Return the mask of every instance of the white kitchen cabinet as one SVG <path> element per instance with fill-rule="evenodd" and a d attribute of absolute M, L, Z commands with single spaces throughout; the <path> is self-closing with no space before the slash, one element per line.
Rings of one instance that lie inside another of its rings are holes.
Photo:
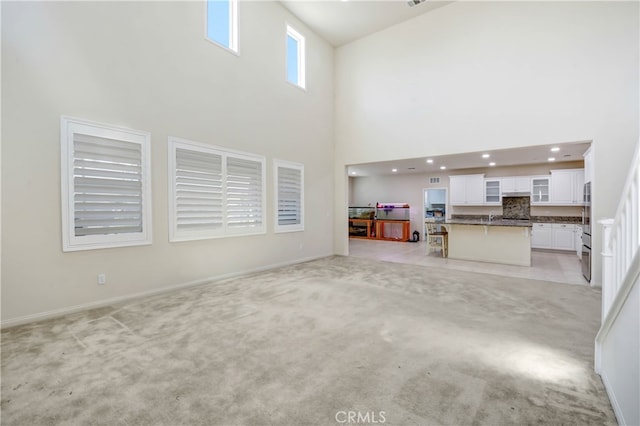
<path fill-rule="evenodd" d="M 575 229 L 576 225 L 570 224 L 534 223 L 532 227 L 531 244 L 532 248 L 545 249 L 564 250 L 571 251 L 575 250 L 576 238 Z"/>
<path fill-rule="evenodd" d="M 501 182 L 501 189 L 503 193 L 517 193 L 515 192 L 529 193 L 531 190 L 531 178 L 528 176 L 519 176 L 515 177 L 504 177 L 500 178 Z"/>
<path fill-rule="evenodd" d="M 593 160 L 592 149 L 590 148 L 585 152 L 584 157 L 584 183 L 592 182 L 593 174 Z"/>
<path fill-rule="evenodd" d="M 572 224 L 551 224 L 551 234 L 552 238 L 551 247 L 552 249 L 561 250 L 566 250 L 571 251 L 575 250 L 575 226 Z"/>
<path fill-rule="evenodd" d="M 449 181 L 450 186 L 449 190 L 450 204 L 453 205 L 462 205 L 466 204 L 466 177 L 462 175 L 457 176 L 450 176 Z"/>
<path fill-rule="evenodd" d="M 467 180 L 466 191 L 467 204 L 483 204 L 484 198 L 484 175 L 480 174 L 481 175 L 469 175 Z"/>
<path fill-rule="evenodd" d="M 498 178 L 492 178 L 484 180 L 484 205 L 501 205 L 502 200 L 501 195 L 501 180 Z"/>
<path fill-rule="evenodd" d="M 532 248 L 550 249 L 552 244 L 552 238 L 551 233 L 552 229 L 551 224 L 545 223 L 534 223 L 532 226 L 531 240 L 531 244 Z"/>
<path fill-rule="evenodd" d="M 571 171 L 563 170 L 551 170 L 551 204 L 571 204 L 573 201 L 573 194 L 574 190 L 573 183 L 574 175 Z"/>
<path fill-rule="evenodd" d="M 540 204 L 550 204 L 550 186 L 551 178 L 547 176 L 537 176 L 531 178 L 531 205 Z"/>
<path fill-rule="evenodd" d="M 574 198 L 575 204 L 584 205 L 584 192 L 585 176 L 584 169 L 578 169 L 575 173 L 575 182 L 574 180 L 575 187 Z"/>
<path fill-rule="evenodd" d="M 579 205 L 583 204 L 584 169 L 571 169 L 567 170 L 551 170 L 551 179 L 550 204 L 563 205 Z"/>
<path fill-rule="evenodd" d="M 484 202 L 484 174 L 475 174 L 473 175 L 464 175 L 450 176 L 450 205 L 482 205 Z"/>

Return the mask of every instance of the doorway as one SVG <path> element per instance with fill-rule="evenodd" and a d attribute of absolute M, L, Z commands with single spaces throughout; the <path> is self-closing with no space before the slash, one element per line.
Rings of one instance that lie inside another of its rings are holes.
<path fill-rule="evenodd" d="M 425 188 L 423 191 L 424 197 L 423 220 L 429 218 L 433 218 L 437 221 L 444 221 L 447 216 L 447 211 L 448 193 L 447 188 Z M 426 238 L 426 228 L 423 232 Z"/>

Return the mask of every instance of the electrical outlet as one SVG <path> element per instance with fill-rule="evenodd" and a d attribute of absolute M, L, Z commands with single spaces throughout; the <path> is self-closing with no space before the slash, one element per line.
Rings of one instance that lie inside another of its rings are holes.
<path fill-rule="evenodd" d="M 98 284 L 100 285 L 104 285 L 106 282 L 106 274 L 98 274 Z"/>

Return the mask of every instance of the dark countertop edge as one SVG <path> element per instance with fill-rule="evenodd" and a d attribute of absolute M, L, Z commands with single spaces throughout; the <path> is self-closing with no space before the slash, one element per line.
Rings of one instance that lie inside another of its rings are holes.
<path fill-rule="evenodd" d="M 461 220 L 457 220 L 453 220 L 445 221 L 440 223 L 444 225 L 464 225 L 487 226 L 515 227 L 526 227 L 530 228 L 533 226 L 533 222 L 529 222 L 523 221 L 521 222 L 496 220 L 491 222 L 485 221 Z"/>
<path fill-rule="evenodd" d="M 579 216 L 557 216 L 535 215 L 530 217 L 530 223 L 538 223 L 561 224 L 569 224 L 582 225 L 582 218 Z M 488 215 L 474 215 L 454 214 L 450 220 L 453 222 L 458 221 L 480 222 L 482 220 L 487 223 L 488 219 Z M 496 215 L 493 221 L 498 221 L 502 219 L 500 215 Z M 508 221 L 512 219 L 504 219 Z"/>
<path fill-rule="evenodd" d="M 573 221 L 553 220 L 531 220 L 531 223 L 537 223 L 554 224 L 558 224 L 577 225 L 582 225 L 582 221 Z"/>

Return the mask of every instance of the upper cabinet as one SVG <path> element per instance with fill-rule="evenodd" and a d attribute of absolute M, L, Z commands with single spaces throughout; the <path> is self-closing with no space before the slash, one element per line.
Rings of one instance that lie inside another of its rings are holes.
<path fill-rule="evenodd" d="M 517 176 L 515 177 L 504 177 L 500 178 L 501 182 L 501 189 L 502 193 L 514 193 L 518 192 L 523 193 L 529 193 L 531 190 L 531 176 Z"/>
<path fill-rule="evenodd" d="M 585 170 L 581 169 L 572 169 L 568 170 L 551 170 L 551 204 L 566 205 L 578 205 L 583 204 L 583 189 L 585 178 Z"/>
<path fill-rule="evenodd" d="M 501 178 L 489 178 L 484 180 L 484 204 L 491 205 L 500 205 L 502 201 Z"/>
<path fill-rule="evenodd" d="M 510 177 L 498 177 L 484 178 L 484 174 L 462 175 L 450 176 L 450 205 L 457 206 L 502 205 L 502 194 L 516 193 L 531 195 L 531 205 L 544 205 L 567 206 L 583 204 L 583 189 L 585 181 L 585 169 L 568 169 L 566 170 L 552 170 L 550 175 Z"/>
<path fill-rule="evenodd" d="M 484 205 L 484 174 L 475 174 L 473 175 L 464 175 L 450 176 L 450 205 Z"/>
<path fill-rule="evenodd" d="M 592 181 L 593 177 L 593 161 L 592 148 L 590 148 L 585 152 L 584 157 L 584 183 L 587 183 Z"/>
<path fill-rule="evenodd" d="M 550 204 L 550 185 L 551 178 L 546 176 L 531 177 L 531 205 L 540 204 Z"/>

